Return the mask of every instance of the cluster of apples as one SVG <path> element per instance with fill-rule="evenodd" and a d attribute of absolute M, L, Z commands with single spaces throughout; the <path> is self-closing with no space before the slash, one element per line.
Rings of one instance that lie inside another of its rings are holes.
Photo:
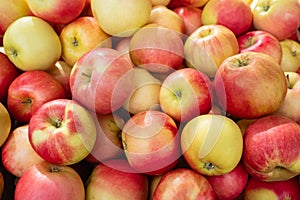
<path fill-rule="evenodd" d="M 0 35 L 1 41 L 0 64 L 0 139 L 1 153 L 0 194 L 4 199 L 13 198 L 17 200 L 47 199 L 128 199 L 133 200 L 206 199 L 300 199 L 300 37 L 298 29 L 300 25 L 300 0 L 125 0 L 54 0 L 50 1 L 28 0 L 0 0 Z M 9 175 L 15 178 L 15 182 L 6 181 Z"/>

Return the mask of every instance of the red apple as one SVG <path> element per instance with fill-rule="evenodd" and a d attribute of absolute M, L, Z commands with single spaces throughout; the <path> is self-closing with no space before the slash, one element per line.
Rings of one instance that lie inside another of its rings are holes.
<path fill-rule="evenodd" d="M 30 119 L 40 106 L 49 101 L 56 99 L 65 98 L 65 92 L 63 86 L 48 73 L 43 71 L 34 70 L 24 72 L 20 75 L 13 81 L 9 87 L 8 92 L 7 104 L 9 112 L 14 119 L 21 123 L 28 123 Z"/>
<path fill-rule="evenodd" d="M 148 195 L 148 181 L 147 176 L 136 172 L 131 168 L 126 160 L 111 160 L 104 163 L 106 164 L 101 163 L 96 166 L 92 172 L 86 187 L 86 200 L 98 199 L 115 200 L 126 200 L 130 199 L 135 200 L 146 200 Z"/>
<path fill-rule="evenodd" d="M 34 165 L 27 170 L 18 181 L 16 187 L 14 195 L 14 200 L 25 200 L 40 199 L 47 200 L 60 199 L 64 199 L 83 200 L 85 197 L 85 192 L 84 185 L 79 175 L 75 170 L 68 166 L 61 166 L 50 164 L 46 162 L 41 162 Z"/>
<path fill-rule="evenodd" d="M 216 199 L 214 191 L 212 187 L 206 177 L 190 169 L 186 168 L 176 168 L 178 169 L 171 170 L 165 173 L 161 178 L 154 192 L 153 200 L 158 200 L 181 199 L 187 199 L 208 200 L 212 200 Z"/>
<path fill-rule="evenodd" d="M 21 177 L 25 171 L 35 164 L 39 163 L 40 162 L 44 160 L 35 152 L 35 151 L 32 147 L 29 141 L 28 134 L 28 124 L 17 127 L 10 134 L 5 144 L 3 145 L 1 154 L 2 158 L 2 163 L 6 170 L 12 174 L 17 177 Z"/>
<path fill-rule="evenodd" d="M 28 133 L 30 142 L 33 148 L 37 153 L 41 157 L 45 160 L 50 163 L 62 165 L 67 165 L 74 164 L 84 159 L 91 151 L 95 143 L 97 134 L 94 119 L 90 112 L 85 108 L 73 100 L 63 99 L 56 99 L 48 102 L 42 105 L 34 114 L 30 120 Z"/>
<path fill-rule="evenodd" d="M 216 195 L 217 199 L 228 200 L 236 199 L 238 197 L 242 194 L 248 182 L 248 178 L 249 176 L 247 171 L 246 171 L 241 163 L 239 163 L 233 170 L 225 174 L 217 176 L 208 176 L 206 177 L 208 181 L 211 185 Z"/>
<path fill-rule="evenodd" d="M 177 126 L 173 119 L 168 115 L 163 112 L 154 110 L 150 110 L 148 111 L 140 112 L 131 117 L 125 124 L 123 128 L 122 135 L 123 149 L 124 147 L 125 154 L 131 167 L 140 173 L 143 173 L 151 175 L 159 175 L 164 173 L 172 168 L 176 165 L 180 155 L 179 138 Z"/>
<path fill-rule="evenodd" d="M 282 51 L 280 43 L 278 39 L 274 36 L 269 33 L 264 31 L 254 30 L 255 31 L 250 31 L 245 33 L 241 35 L 237 38 L 239 46 L 239 51 L 240 53 L 248 51 L 265 53 L 269 55 L 274 58 L 276 62 L 280 64 L 282 56 Z"/>
<path fill-rule="evenodd" d="M 215 92 L 217 100 L 222 109 L 235 118 L 242 118 L 247 119 L 254 118 L 258 118 L 262 116 L 267 115 L 277 110 L 283 101 L 287 92 L 287 82 L 284 73 L 279 64 L 270 56 L 266 54 L 257 52 L 244 52 L 228 58 L 221 64 L 215 75 L 214 84 Z"/>
<path fill-rule="evenodd" d="M 108 114 L 120 108 L 132 91 L 134 82 L 132 70 L 133 68 L 131 63 L 124 57 L 122 53 L 114 49 L 98 47 L 83 55 L 75 64 L 72 69 L 70 77 L 70 86 L 73 99 L 75 99 L 87 108 L 100 114 Z"/>
<path fill-rule="evenodd" d="M 278 115 L 267 115 L 269 116 L 262 117 L 251 123 L 246 130 L 244 134 L 244 145 L 243 158 L 242 158 L 245 168 L 251 176 L 262 181 L 280 181 L 287 180 L 298 175 L 300 170 L 300 125 L 288 118 Z"/>

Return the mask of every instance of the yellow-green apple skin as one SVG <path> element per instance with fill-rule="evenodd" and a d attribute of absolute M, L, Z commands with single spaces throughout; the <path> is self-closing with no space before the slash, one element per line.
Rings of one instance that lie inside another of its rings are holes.
<path fill-rule="evenodd" d="M 125 1 L 119 0 L 112 0 L 108 1 L 104 0 L 91 0 L 91 7 L 93 15 L 96 19 L 100 27 L 108 34 L 113 36 L 126 37 L 130 36 L 141 27 L 145 25 L 148 21 L 152 8 L 152 4 L 151 0 L 129 0 Z"/>
<path fill-rule="evenodd" d="M 300 67 L 300 46 L 299 42 L 290 39 L 287 39 L 280 41 L 280 43 L 282 51 L 282 55 L 281 62 L 280 64 L 282 69 L 286 72 L 296 72 Z"/>
<path fill-rule="evenodd" d="M 237 36 L 246 32 L 251 28 L 252 22 L 252 12 L 249 3 L 244 0 L 209 0 L 203 9 L 202 16 L 202 25 L 217 24 L 223 25 L 225 26 L 234 32 L 235 35 Z"/>
<path fill-rule="evenodd" d="M 236 36 L 234 34 L 231 30 L 221 25 L 203 25 L 197 29 L 189 36 L 185 42 L 184 47 L 184 51 L 187 67 L 195 68 L 204 73 L 210 77 L 214 77 L 216 72 L 218 68 L 225 59 L 238 53 L 239 52 L 239 48 Z"/>
<path fill-rule="evenodd" d="M 243 149 L 243 137 L 239 126 L 231 119 L 223 115 L 205 114 L 194 118 L 187 123 L 182 130 L 181 139 L 181 145 L 183 156 L 191 168 L 200 173 L 206 175 L 221 175 L 229 172 L 235 168 L 241 160 Z"/>
<path fill-rule="evenodd" d="M 65 26 L 62 30 L 59 36 L 62 46 L 62 58 L 68 65 L 73 66 L 78 59 L 85 53 L 99 46 L 110 48 L 112 47 L 112 42 L 111 37 L 100 28 L 95 18 L 90 16 L 83 16 L 76 19 Z"/>
<path fill-rule="evenodd" d="M 46 70 L 53 66 L 59 59 L 61 55 L 61 43 L 59 37 L 50 24 L 43 20 L 37 17 L 33 16 L 25 16 L 14 21 L 7 29 L 4 35 L 3 44 L 5 52 L 10 60 L 14 63 L 16 67 L 24 71 L 33 70 Z"/>
<path fill-rule="evenodd" d="M 167 6 L 171 0 L 151 0 L 152 6 L 161 5 Z"/>
<path fill-rule="evenodd" d="M 269 116 L 262 117 L 251 123 L 246 130 L 244 134 L 244 148 L 242 160 L 245 168 L 251 176 L 259 180 L 268 182 L 277 181 L 282 181 L 287 180 L 300 174 L 300 125 L 294 121 L 286 117 L 278 115 L 267 115 Z"/>
<path fill-rule="evenodd" d="M 2 146 L 6 141 L 9 136 L 11 130 L 12 124 L 11 118 L 7 108 L 4 106 L 7 105 L 0 102 L 0 119 L 1 117 L 0 126 L 0 146 Z"/>

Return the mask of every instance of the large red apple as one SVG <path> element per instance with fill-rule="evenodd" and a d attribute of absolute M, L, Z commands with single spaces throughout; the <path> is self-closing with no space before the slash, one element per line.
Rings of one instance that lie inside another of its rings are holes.
<path fill-rule="evenodd" d="M 229 114 L 237 118 L 257 118 L 271 113 L 277 110 L 283 101 L 287 92 L 287 82 L 284 73 L 279 64 L 270 56 L 266 54 L 255 52 L 244 52 L 230 57 L 223 62 L 216 73 L 214 81 L 214 86 L 217 99 L 221 107 Z"/>
<path fill-rule="evenodd" d="M 244 136 L 244 145 L 243 158 L 242 158 L 245 168 L 251 176 L 262 181 L 280 181 L 287 180 L 298 175 L 300 171 L 300 125 L 288 118 L 278 115 L 267 115 L 269 116 L 262 117 L 251 123 L 245 131 Z"/>
<path fill-rule="evenodd" d="M 17 182 L 16 187 L 14 194 L 15 200 L 27 200 L 38 199 L 42 200 L 65 199 L 81 200 L 85 199 L 85 190 L 84 185 L 79 175 L 75 170 L 68 166 L 62 166 L 50 164 L 46 162 L 41 162 L 34 165 L 27 170 Z"/>
<path fill-rule="evenodd" d="M 48 73 L 43 71 L 37 70 L 23 72 L 21 75 L 20 75 L 13 81 L 9 87 L 8 91 L 7 106 L 10 113 L 12 117 L 16 120 L 21 123 L 28 123 L 30 119 L 40 106 L 47 102 L 51 100 L 65 98 L 65 92 L 63 86 Z"/>

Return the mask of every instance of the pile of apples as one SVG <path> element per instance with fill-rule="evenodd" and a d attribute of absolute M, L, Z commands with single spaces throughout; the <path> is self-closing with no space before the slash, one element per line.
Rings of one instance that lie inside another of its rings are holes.
<path fill-rule="evenodd" d="M 49 1 L 31 0 L 0 0 L 0 141 L 1 153 L 0 194 L 3 199 L 29 200 L 33 199 L 82 200 L 86 199 L 171 200 L 221 199 L 225 200 L 242 199 L 248 200 L 267 199 L 300 199 L 300 37 L 298 29 L 300 25 L 300 0 L 122 0 L 53 0 Z"/>

